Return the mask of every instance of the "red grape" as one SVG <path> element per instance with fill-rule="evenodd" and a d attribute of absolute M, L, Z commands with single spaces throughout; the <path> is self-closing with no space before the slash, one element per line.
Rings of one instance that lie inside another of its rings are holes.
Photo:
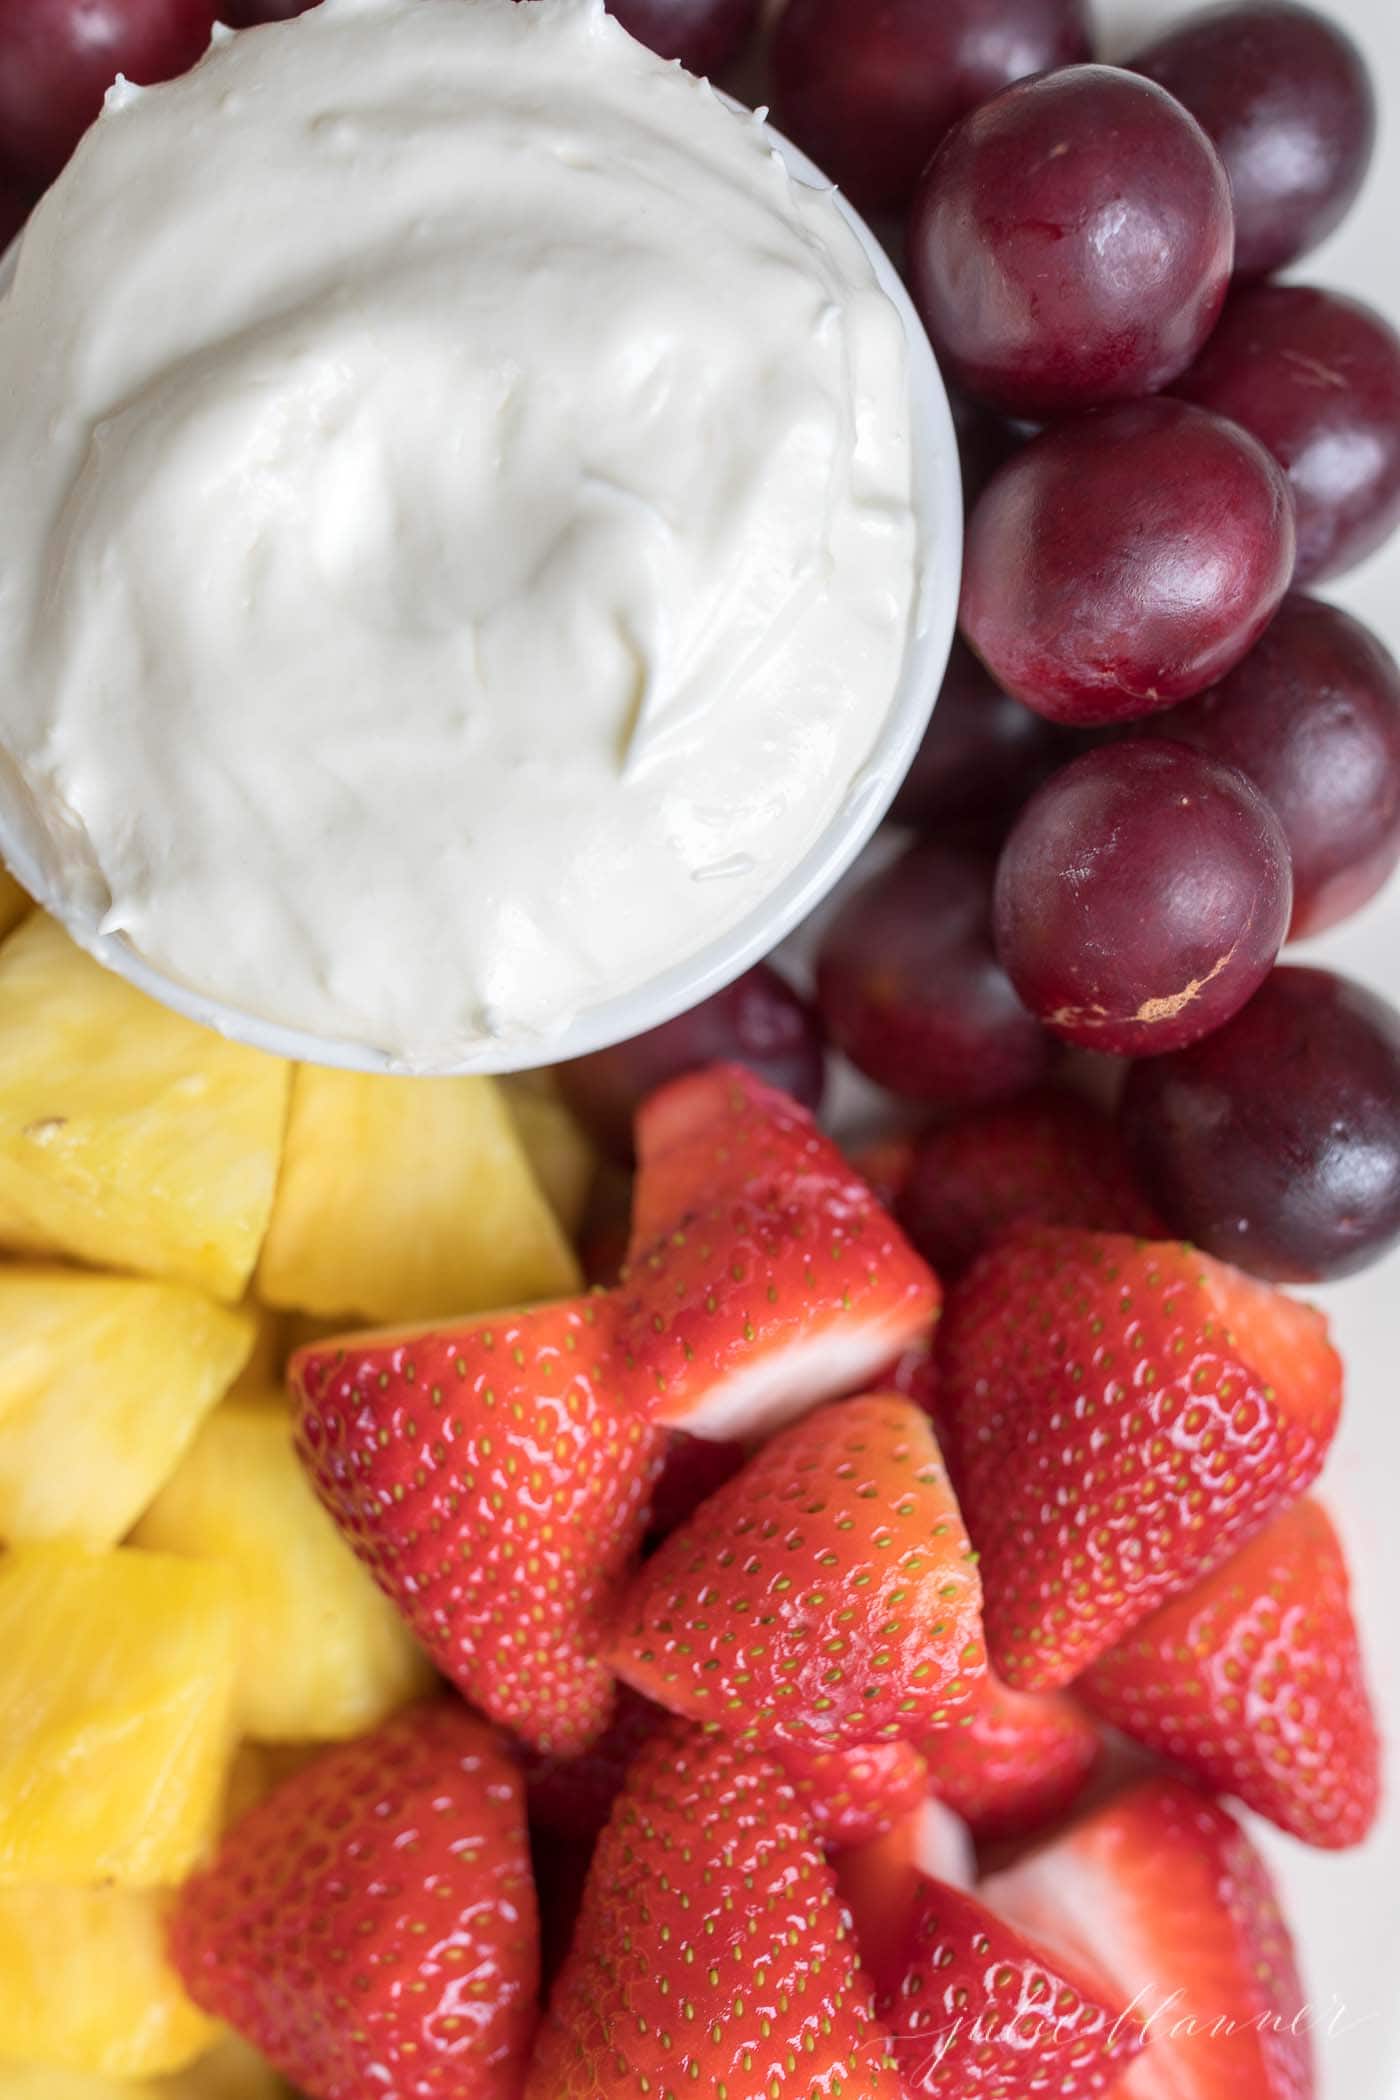
<path fill-rule="evenodd" d="M 736 55 L 757 24 L 760 0 L 606 0 L 607 8 L 635 38 L 666 59 L 679 59 L 690 71 L 708 75 L 717 71 Z"/>
<path fill-rule="evenodd" d="M 239 29 L 290 19 L 309 10 L 318 0 L 218 0 L 219 18 L 229 26 Z"/>
<path fill-rule="evenodd" d="M 1400 1014 L 1372 993 L 1329 971 L 1289 966 L 1276 970 L 1245 1008 L 1218 1033 L 1189 1049 L 1133 1067 L 1125 1090 L 1121 1121 L 1130 1152 L 1172 1226 L 1208 1251 L 1273 1282 L 1309 1282 L 1345 1276 L 1372 1263 L 1400 1238 Z"/>
<path fill-rule="evenodd" d="M 1294 0 L 1242 0 L 1194 14 L 1153 41 L 1126 63 L 1170 91 L 1199 121 L 1220 153 L 1231 180 L 1236 226 L 1236 273 L 1253 276 L 1273 272 L 1313 248 L 1341 221 L 1361 186 L 1371 160 L 1376 130 L 1375 98 L 1365 61 L 1352 39 L 1327 18 Z"/>
<path fill-rule="evenodd" d="M 1267 975 L 1286 936 L 1292 902 L 1288 847 L 1277 817 L 1244 773 L 1188 748 L 1154 736 L 1106 745 L 1071 762 L 1033 796 L 1006 843 L 995 879 L 996 949 L 1021 998 L 1055 1035 L 1080 1046 L 1122 1054 L 1158 1053 L 1195 1041 L 1236 1013 Z"/>
<path fill-rule="evenodd" d="M 961 610 L 963 632 L 1001 685 L 1053 720 L 1078 726 L 1125 721 L 1165 708 L 1202 690 L 1238 662 L 1268 623 L 1287 588 L 1295 554 L 1292 509 L 1283 474 L 1262 447 L 1239 428 L 1173 400 L 1149 400 L 1099 412 L 1040 435 L 1000 469 L 982 495 L 969 524 Z"/>
<path fill-rule="evenodd" d="M 882 0 L 790 0 L 776 31 L 773 55 L 776 117 L 782 128 L 863 208 L 897 210 L 906 204 L 929 157 L 954 121 L 1001 89 L 1025 76 L 1087 59 L 1091 53 L 1087 0 Z"/>
<path fill-rule="evenodd" d="M 612 1157 L 625 1161 L 632 1157 L 632 1125 L 637 1106 L 646 1095 L 666 1081 L 716 1061 L 738 1062 L 815 1110 L 824 1091 L 825 1065 L 821 1027 L 813 1008 L 769 965 L 760 964 L 696 1007 L 643 1035 L 557 1067 L 559 1082 L 570 1107 Z"/>
<path fill-rule="evenodd" d="M 1291 849 L 1294 884 L 1292 938 L 1323 931 L 1356 911 L 1376 893 L 1400 860 L 1400 667 L 1379 639 L 1346 612 L 1301 594 L 1292 594 L 1255 648 L 1218 686 L 1160 721 L 1160 731 L 1243 769 L 1277 813 Z"/>
<path fill-rule="evenodd" d="M 101 108 L 104 94 L 119 72 L 139 84 L 169 78 L 193 64 L 208 46 L 215 16 L 214 0 L 0 0 L 0 153 L 44 181 L 58 171 Z"/>
<path fill-rule="evenodd" d="M 999 688 L 960 637 L 954 641 L 947 672 L 927 733 L 891 809 L 892 820 L 924 830 L 964 827 L 1002 829 L 1029 794 L 1069 753 L 1067 735 Z"/>
<path fill-rule="evenodd" d="M 1333 576 L 1351 567 L 1383 542 L 1400 521 L 1400 336 L 1381 315 L 1357 300 L 1299 285 L 1262 285 L 1244 289 L 1231 299 L 1214 339 L 1173 391 L 1242 425 L 1262 442 L 1286 470 L 1295 500 L 1297 520 L 1297 583 Z"/>
<path fill-rule="evenodd" d="M 1019 1002 L 992 949 L 991 892 L 994 863 L 990 856 L 927 842 L 916 847 L 850 895 L 826 931 L 817 960 L 818 999 L 832 1039 L 868 1077 L 908 1098 L 952 1107 L 1008 1097 L 1036 1083 L 1049 1067 L 1049 1039 Z"/>
<path fill-rule="evenodd" d="M 1231 275 L 1233 232 L 1228 178 L 1201 127 L 1163 90 L 1135 75 L 1107 67 L 1081 65 L 1012 87 L 966 117 L 948 135 L 920 183 L 910 233 L 911 288 L 935 347 L 958 385 L 1007 413 L 1035 418 L 1152 393 L 1178 377 L 1196 356 L 1219 316 Z"/>

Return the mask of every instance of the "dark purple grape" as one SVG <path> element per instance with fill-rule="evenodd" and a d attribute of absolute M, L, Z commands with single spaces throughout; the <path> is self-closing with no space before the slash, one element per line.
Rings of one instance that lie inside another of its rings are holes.
<path fill-rule="evenodd" d="M 1365 60 L 1350 36 L 1323 15 L 1292 0 L 1240 0 L 1240 4 L 1210 7 L 1164 32 L 1125 63 L 1171 92 L 1199 121 L 1219 152 L 1230 177 L 1235 214 L 1237 275 L 1260 276 L 1273 272 L 1312 249 L 1341 221 L 1358 193 L 1371 161 L 1376 131 L 1376 100 Z"/>
<path fill-rule="evenodd" d="M 922 830 L 1004 826 L 1037 785 L 1070 754 L 1067 735 L 1019 701 L 1004 693 L 961 639 L 957 637 L 929 728 L 891 809 L 891 820 Z"/>
<path fill-rule="evenodd" d="M 100 109 L 106 91 L 119 73 L 141 84 L 168 78 L 190 67 L 208 47 L 215 15 L 214 0 L 7 0 L 0 8 L 0 157 L 44 182 L 56 174 Z"/>
<path fill-rule="evenodd" d="M 1171 1226 L 1204 1249 L 1272 1282 L 1309 1282 L 1337 1278 L 1367 1267 L 1400 1238 L 1400 1014 L 1371 992 L 1329 971 L 1291 966 L 1277 969 L 1240 1013 L 1210 1039 L 1170 1056 L 1136 1065 L 1129 1075 L 1120 1115 L 1129 1152 Z"/>
<path fill-rule="evenodd" d="M 619 1161 L 631 1160 L 633 1119 L 640 1100 L 662 1083 L 710 1063 L 728 1061 L 742 1064 L 813 1109 L 819 1108 L 824 1089 L 825 1063 L 821 1026 L 814 1009 L 768 964 L 760 964 L 696 1007 L 643 1035 L 557 1067 L 558 1079 L 566 1100 L 600 1145 Z"/>
<path fill-rule="evenodd" d="M 666 59 L 679 59 L 690 71 L 704 75 L 713 74 L 735 57 L 758 23 L 759 0 L 606 0 L 607 8 L 635 38 Z"/>
<path fill-rule="evenodd" d="M 896 211 L 908 203 L 924 165 L 955 120 L 1005 86 L 1028 75 L 1087 59 L 1091 54 L 1087 0 L 873 0 L 789 0 L 776 31 L 773 56 L 776 121 L 863 208 Z"/>
<path fill-rule="evenodd" d="M 961 608 L 962 630 L 999 684 L 1051 719 L 1073 726 L 1120 722 L 1156 712 L 1205 689 L 1239 661 L 1268 623 L 1288 586 L 1294 551 L 1292 509 L 1283 475 L 1269 455 L 1241 429 L 1171 400 L 1148 400 L 1090 415 L 1040 435 L 1000 469 L 982 495 L 969 522 Z"/>
<path fill-rule="evenodd" d="M 1255 648 L 1218 686 L 1160 720 L 1160 732 L 1240 767 L 1250 776 L 1278 815 L 1291 851 L 1294 885 L 1292 939 L 1319 932 L 1348 917 L 1375 895 L 1400 860 L 1400 667 L 1379 639 L 1346 612 L 1301 594 L 1292 594 Z"/>
<path fill-rule="evenodd" d="M 829 926 L 818 955 L 817 996 L 831 1038 L 867 1076 L 906 1098 L 949 1107 L 1007 1098 L 1038 1082 L 1047 1071 L 1052 1049 L 1045 1034 L 1020 1004 L 992 949 L 991 890 L 995 862 L 990 856 L 931 842 L 917 846 L 851 894 Z"/>
<path fill-rule="evenodd" d="M 1083 1047 L 1128 1055 L 1155 1054 L 1195 1041 L 1236 1013 L 1267 975 L 1287 934 L 1292 900 L 1287 842 L 1275 814 L 1243 772 L 1182 746 L 1154 736 L 1106 745 L 1074 760 L 1033 796 L 1007 841 L 997 870 L 995 904 L 996 950 L 1022 1000 L 1056 1036 Z"/>
<path fill-rule="evenodd" d="M 1165 91 L 1137 76 L 1108 67 L 1080 66 L 1022 83 L 975 110 L 949 133 L 919 185 L 910 232 L 910 286 L 935 347 L 955 382 L 1008 415 L 1036 418 L 1154 393 L 1180 375 L 1200 350 L 1221 311 L 1230 277 L 1234 243 L 1228 179 L 1204 132 Z"/>
<path fill-rule="evenodd" d="M 1385 318 L 1359 301 L 1319 289 L 1292 285 L 1262 285 L 1244 289 L 1231 298 L 1216 335 L 1173 391 L 1246 427 L 1266 446 L 1287 472 L 1298 516 L 1296 582 L 1314 581 L 1346 571 L 1381 544 L 1400 522 L 1400 337 Z"/>
<path fill-rule="evenodd" d="M 289 19 L 308 11 L 318 0 L 219 0 L 219 18 L 228 26 L 241 29 Z"/>

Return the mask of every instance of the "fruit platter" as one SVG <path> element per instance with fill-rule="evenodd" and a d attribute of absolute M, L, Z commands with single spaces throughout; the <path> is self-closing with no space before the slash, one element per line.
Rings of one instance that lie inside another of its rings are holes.
<path fill-rule="evenodd" d="M 0 2100 L 1400 2100 L 1400 1413 L 1400 248 L 1400 14 L 1373 0 L 0 0 L 0 1692 Z"/>

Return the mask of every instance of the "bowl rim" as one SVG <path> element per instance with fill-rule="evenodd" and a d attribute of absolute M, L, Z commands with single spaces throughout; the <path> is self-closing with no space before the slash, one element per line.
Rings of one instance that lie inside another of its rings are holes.
<path fill-rule="evenodd" d="M 830 820 L 793 869 L 738 922 L 704 946 L 627 991 L 581 1009 L 566 1027 L 546 1033 L 520 1033 L 483 1042 L 461 1059 L 415 1061 L 371 1044 L 327 1037 L 242 1011 L 163 973 L 119 934 L 104 933 L 79 904 L 54 896 L 33 853 L 0 806 L 0 856 L 27 892 L 99 963 L 165 1007 L 229 1039 L 293 1062 L 367 1073 L 431 1076 L 506 1075 L 573 1060 L 656 1028 L 713 995 L 767 956 L 806 919 L 855 861 L 887 812 L 925 734 L 946 668 L 956 625 L 962 561 L 963 509 L 959 454 L 948 396 L 932 347 L 898 271 L 878 237 L 818 167 L 759 112 L 716 90 L 717 98 L 737 114 L 754 117 L 795 182 L 831 193 L 836 209 L 855 235 L 901 321 L 907 348 L 918 568 L 909 637 L 898 684 L 871 751 Z M 0 258 L 0 298 L 13 278 L 23 233 Z"/>

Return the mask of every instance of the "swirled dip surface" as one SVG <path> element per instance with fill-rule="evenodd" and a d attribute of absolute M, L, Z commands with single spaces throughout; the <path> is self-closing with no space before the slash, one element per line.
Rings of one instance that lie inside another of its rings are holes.
<path fill-rule="evenodd" d="M 431 1063 L 468 1055 L 485 1039 L 538 1037 L 699 949 L 759 903 L 814 842 L 859 772 L 893 696 L 907 640 L 915 563 L 905 347 L 899 320 L 830 197 L 793 186 L 760 127 L 630 40 L 593 0 L 330 0 L 300 20 L 226 39 L 184 80 L 148 92 L 121 89 L 31 223 L 0 322 L 0 741 L 22 780 L 51 898 L 85 908 L 184 984 L 258 1016 Z"/>

